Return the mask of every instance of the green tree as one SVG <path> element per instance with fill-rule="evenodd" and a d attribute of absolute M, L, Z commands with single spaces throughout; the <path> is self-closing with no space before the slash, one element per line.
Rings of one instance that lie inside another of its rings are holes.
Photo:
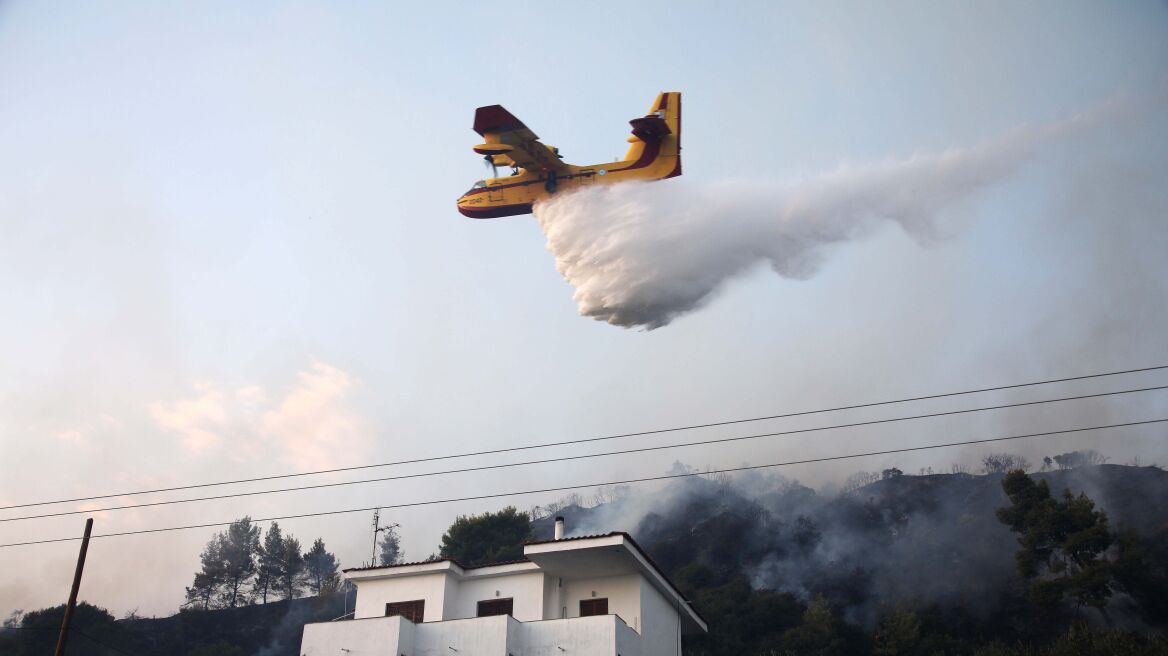
<path fill-rule="evenodd" d="M 277 522 L 273 522 L 266 533 L 263 542 L 258 554 L 258 563 L 256 577 L 255 590 L 260 596 L 263 603 L 267 603 L 268 593 L 278 587 L 281 579 L 285 557 L 283 536 Z"/>
<path fill-rule="evenodd" d="M 250 591 L 247 587 L 256 572 L 260 528 L 252 523 L 251 518 L 246 516 L 233 522 L 228 528 L 223 537 L 220 548 L 223 576 L 221 599 L 226 607 L 233 607 L 250 602 Z"/>
<path fill-rule="evenodd" d="M 323 539 L 317 537 L 312 547 L 304 556 L 306 577 L 310 590 L 317 596 L 324 594 L 330 594 L 338 589 L 340 579 L 338 568 L 338 562 L 335 556 L 326 550 Z"/>
<path fill-rule="evenodd" d="M 442 537 L 440 551 L 441 555 L 469 566 L 521 558 L 523 543 L 531 536 L 531 523 L 528 515 L 510 506 L 494 513 L 490 512 L 475 516 L 459 516 Z"/>
<path fill-rule="evenodd" d="M 834 617 L 826 600 L 822 596 L 815 599 L 804 612 L 801 624 L 786 631 L 782 637 L 781 644 L 785 653 L 830 656 L 849 653 L 848 641 L 839 631 L 839 623 Z"/>
<path fill-rule="evenodd" d="M 284 538 L 283 544 L 284 556 L 279 579 L 279 586 L 280 592 L 284 599 L 294 599 L 303 588 L 305 580 L 305 561 L 301 551 L 301 546 L 298 540 L 290 534 Z"/>
<path fill-rule="evenodd" d="M 380 542 L 379 564 L 383 566 L 396 564 L 402 561 L 404 553 L 401 549 L 400 544 L 400 538 L 396 531 L 395 527 L 391 526 L 384 529 Z"/>
<path fill-rule="evenodd" d="M 1033 602 L 1045 606 L 1055 605 L 1069 597 L 1078 605 L 1097 608 L 1107 620 L 1105 607 L 1111 594 L 1114 577 L 1110 562 L 1102 555 L 1114 542 L 1105 513 L 1096 510 L 1093 501 L 1083 494 L 1076 497 L 1067 489 L 1061 501 L 1053 497 L 1045 480 L 1036 482 L 1020 470 L 1013 470 L 1002 479 L 1002 486 L 1012 505 L 997 509 L 997 518 L 1019 536 L 1020 549 L 1015 556 L 1020 574 L 1029 582 L 1029 593 Z"/>
<path fill-rule="evenodd" d="M 1168 527 L 1161 529 L 1159 534 L 1144 538 L 1131 529 L 1120 532 L 1116 540 L 1116 553 L 1112 568 L 1118 584 L 1135 599 L 1145 620 L 1154 626 L 1168 625 L 1168 596 L 1164 592 L 1168 587 Z"/>
<path fill-rule="evenodd" d="M 200 556 L 201 570 L 195 574 L 194 580 L 191 586 L 186 588 L 186 599 L 188 605 L 208 610 L 224 581 L 225 575 L 222 553 L 224 538 L 223 533 L 216 533 L 207 544 Z"/>
<path fill-rule="evenodd" d="M 910 611 L 899 611 L 890 614 L 881 622 L 877 632 L 874 654 L 893 656 L 914 654 L 921 638 L 921 623 L 916 614 Z"/>
<path fill-rule="evenodd" d="M 75 606 L 66 652 L 70 656 L 111 656 L 128 642 L 127 630 L 106 610 L 83 601 Z M 0 652 L 8 656 L 36 656 L 53 653 L 66 606 L 61 605 L 29 612 L 23 615 L 18 630 L 11 630 L 13 641 L 0 643 Z"/>

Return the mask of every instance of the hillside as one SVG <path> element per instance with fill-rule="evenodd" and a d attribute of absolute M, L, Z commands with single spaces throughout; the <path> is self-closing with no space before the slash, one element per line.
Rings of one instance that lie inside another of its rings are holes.
<path fill-rule="evenodd" d="M 798 483 L 777 476 L 718 481 L 695 478 L 680 480 L 651 504 L 634 497 L 592 508 L 566 507 L 555 514 L 565 516 L 571 535 L 628 529 L 663 569 L 685 586 L 700 567 L 702 588 L 713 588 L 743 577 L 753 589 L 789 594 L 804 605 L 820 596 L 847 621 L 871 628 L 890 607 L 930 608 L 999 635 L 1018 636 L 1027 631 L 1017 610 L 1022 582 L 1015 567 L 1016 537 L 995 518 L 996 508 L 1009 504 L 1001 488 L 1002 475 L 937 474 L 920 476 L 894 475 L 845 494 L 826 499 Z M 1142 537 L 1158 573 L 1168 561 L 1168 507 L 1154 500 L 1168 498 L 1168 472 L 1152 467 L 1104 465 L 1034 474 L 1048 482 L 1056 496 L 1065 489 L 1090 496 L 1107 515 L 1113 530 L 1135 529 Z M 1113 602 L 1112 616 L 1123 625 L 1148 628 L 1148 622 L 1162 622 L 1168 618 L 1137 612 L 1130 598 L 1120 593 Z M 535 521 L 536 537 L 551 537 L 551 516 Z"/>
<path fill-rule="evenodd" d="M 1054 644 L 1074 638 L 1066 629 L 1077 619 L 1102 627 L 1102 617 L 1085 611 L 1038 612 L 1028 601 L 1015 566 L 1016 538 L 995 516 L 996 509 L 1008 504 L 998 475 L 941 474 L 912 476 L 889 470 L 885 478 L 829 498 L 779 475 L 710 479 L 699 477 L 681 479 L 654 495 L 621 494 L 616 500 L 590 507 L 570 504 L 532 522 L 533 538 L 551 539 L 555 514 L 565 516 L 570 535 L 627 530 L 711 622 L 712 635 L 687 642 L 686 654 L 801 653 L 866 653 L 889 642 L 890 622 L 908 626 L 913 648 L 884 653 L 975 653 L 976 644 Z M 119 620 L 87 610 L 87 631 L 119 649 L 79 642 L 69 652 L 79 654 L 171 654 L 175 656 L 295 656 L 304 623 L 333 620 L 353 607 L 353 598 L 336 595 L 228 609 L 182 612 L 168 618 Z M 1114 625 L 1136 632 L 1115 634 L 1132 653 L 1148 653 L 1137 635 L 1162 632 L 1168 623 L 1163 592 L 1168 576 L 1168 508 L 1157 501 L 1168 497 L 1168 473 L 1153 467 L 1104 465 L 1034 474 L 1048 482 L 1054 492 L 1086 493 L 1107 513 L 1113 530 L 1133 529 L 1140 537 L 1142 559 L 1129 564 L 1142 584 L 1118 589 L 1107 610 Z M 0 652 L 22 655 L 43 653 L 52 636 L 0 632 Z M 47 611 L 39 620 L 49 627 L 60 618 Z M 1038 653 L 1022 648 L 993 653 Z"/>

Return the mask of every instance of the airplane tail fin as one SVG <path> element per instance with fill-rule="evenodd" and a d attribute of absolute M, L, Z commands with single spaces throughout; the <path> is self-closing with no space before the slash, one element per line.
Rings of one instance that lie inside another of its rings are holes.
<path fill-rule="evenodd" d="M 640 162 L 644 159 L 662 164 L 662 169 L 669 168 L 663 178 L 675 177 L 681 175 L 681 92 L 661 92 L 655 99 L 647 115 L 631 120 L 632 135 L 628 140 L 631 145 L 625 157 L 626 161 Z"/>

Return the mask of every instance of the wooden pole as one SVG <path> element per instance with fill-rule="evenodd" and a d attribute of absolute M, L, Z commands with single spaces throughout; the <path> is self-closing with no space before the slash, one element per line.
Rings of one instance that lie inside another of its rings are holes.
<path fill-rule="evenodd" d="M 72 616 L 75 607 L 84 566 L 93 523 L 93 518 L 87 518 L 69 599 L 65 608 L 61 629 L 55 651 L 55 656 L 64 656 L 65 649 Z"/>

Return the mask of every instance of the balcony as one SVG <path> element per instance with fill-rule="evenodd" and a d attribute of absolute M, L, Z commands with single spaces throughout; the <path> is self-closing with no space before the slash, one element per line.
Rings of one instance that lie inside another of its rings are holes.
<path fill-rule="evenodd" d="M 305 626 L 300 653 L 304 656 L 559 656 L 642 656 L 641 637 L 615 614 L 577 618 L 520 622 L 509 616 L 483 617 L 416 624 L 399 616 L 310 624 Z"/>

